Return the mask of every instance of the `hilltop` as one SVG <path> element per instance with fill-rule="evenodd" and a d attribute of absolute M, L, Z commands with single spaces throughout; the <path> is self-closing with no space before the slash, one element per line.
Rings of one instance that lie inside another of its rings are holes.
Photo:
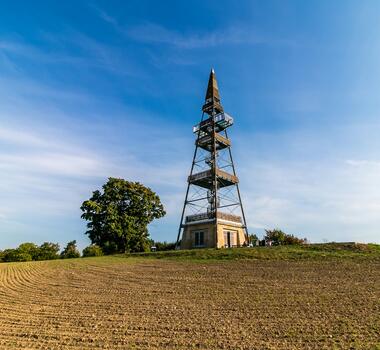
<path fill-rule="evenodd" d="M 313 244 L 261 247 L 244 248 L 222 249 L 207 249 L 179 250 L 155 252 L 143 253 L 126 254 L 125 257 L 141 257 L 163 259 L 198 260 L 236 260 L 240 259 L 247 260 L 282 260 L 315 259 L 335 259 L 339 258 L 350 259 L 380 259 L 380 245 L 374 244 L 367 244 L 348 242 L 350 243 L 335 243 Z"/>

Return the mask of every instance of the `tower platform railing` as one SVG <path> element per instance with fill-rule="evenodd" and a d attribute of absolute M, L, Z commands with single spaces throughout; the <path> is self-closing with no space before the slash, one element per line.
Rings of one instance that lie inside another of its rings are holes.
<path fill-rule="evenodd" d="M 195 141 L 196 145 L 207 151 L 211 152 L 212 151 L 213 143 L 213 139 L 211 135 L 205 134 L 205 135 L 201 137 Z M 231 141 L 225 137 L 219 134 L 215 134 L 216 147 L 217 151 L 225 148 L 231 146 Z"/>
<path fill-rule="evenodd" d="M 210 169 L 188 176 L 188 182 L 204 188 L 210 189 L 212 187 L 213 179 L 213 173 L 211 169 Z M 238 183 L 239 181 L 238 177 L 224 171 L 220 169 L 216 169 L 216 174 L 218 181 L 218 186 L 219 188 L 233 185 Z"/>
<path fill-rule="evenodd" d="M 215 217 L 215 213 L 214 213 L 204 212 L 206 213 L 202 213 L 186 216 L 185 221 L 187 223 L 194 223 L 200 221 L 208 220 L 216 218 Z M 241 216 L 235 215 L 219 211 L 217 213 L 217 218 L 220 219 L 237 223 L 242 223 L 242 219 Z"/>
<path fill-rule="evenodd" d="M 213 118 L 211 115 L 208 119 L 204 120 L 198 124 L 193 127 L 193 133 L 198 134 L 199 130 L 201 131 L 200 136 L 201 137 L 212 132 L 213 130 L 213 124 L 212 122 L 214 117 L 215 129 L 215 131 L 218 132 L 222 131 L 231 126 L 232 126 L 234 121 L 232 116 L 224 112 L 223 112 L 214 116 Z"/>

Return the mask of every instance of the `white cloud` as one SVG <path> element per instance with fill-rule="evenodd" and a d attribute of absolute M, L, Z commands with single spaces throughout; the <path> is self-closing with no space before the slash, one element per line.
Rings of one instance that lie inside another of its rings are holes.
<path fill-rule="evenodd" d="M 15 144 L 23 144 L 29 146 L 46 146 L 48 145 L 42 138 L 30 133 L 22 131 L 4 127 L 0 126 L 0 141 L 5 142 L 7 142 Z"/>
<path fill-rule="evenodd" d="M 69 154 L 58 152 L 49 152 L 51 153 L 38 152 L 38 154 L 12 155 L 0 155 L 0 169 L 3 171 L 8 170 L 24 172 L 36 172 L 46 174 L 44 175 L 52 174 L 64 176 L 95 176 L 104 175 L 101 162 L 92 157 Z"/>
<path fill-rule="evenodd" d="M 95 189 L 100 187 L 109 175 L 143 182 L 159 193 L 167 209 L 168 216 L 157 224 L 157 232 L 177 226 L 186 188 L 186 178 L 190 165 L 193 142 L 190 133 L 185 142 L 173 123 L 162 128 L 148 118 L 140 118 L 141 111 L 128 109 L 123 100 L 119 105 L 110 100 L 104 101 L 103 110 L 111 111 L 112 115 L 104 117 L 97 109 L 99 97 L 84 93 L 77 89 L 46 85 L 18 75 L 16 79 L 0 78 L 0 232 L 23 230 L 36 234 L 37 230 L 49 230 L 55 223 L 51 216 L 62 216 L 63 230 L 79 220 L 79 204 Z M 305 235 L 312 239 L 380 241 L 377 229 L 380 225 L 380 188 L 379 163 L 367 154 L 370 147 L 358 147 L 362 139 L 353 137 L 354 131 L 345 129 L 327 130 L 330 126 L 323 126 L 323 130 L 271 130 L 263 135 L 256 135 L 247 127 L 247 133 L 233 136 L 234 148 L 246 151 L 238 163 L 243 200 L 250 228 L 255 230 L 278 227 L 295 234 Z M 73 32 L 63 37 L 57 35 L 50 41 L 61 49 L 54 55 L 18 41 L 0 41 L 0 55 L 9 68 L 17 68 L 11 58 L 15 55 L 44 64 L 68 63 L 79 70 L 84 63 L 88 69 L 101 68 L 120 75 L 141 73 L 131 65 L 126 68 L 126 55 L 122 48 L 106 45 L 80 33 Z M 230 26 L 215 32 L 173 31 L 153 23 L 146 23 L 133 28 L 122 28 L 117 21 L 106 13 L 98 10 L 100 17 L 125 35 L 143 43 L 160 44 L 180 49 L 194 49 L 224 45 L 272 43 L 277 41 L 258 37 L 250 27 Z M 290 94 L 281 104 L 289 103 L 289 110 L 301 113 L 318 110 L 323 103 L 315 91 L 308 92 L 301 89 Z M 370 136 L 361 122 L 359 133 L 357 125 L 348 125 L 367 140 L 374 140 L 377 135 L 378 126 L 370 126 L 375 135 Z M 78 235 L 83 235 L 84 223 L 77 225 Z M 66 112 L 68 104 L 74 104 L 75 113 Z M 175 230 L 169 232 L 161 239 L 172 239 Z M 356 144 L 355 154 L 351 154 L 349 144 Z M 116 116 L 124 118 L 123 124 Z M 55 227 L 56 234 L 62 227 Z"/>
<path fill-rule="evenodd" d="M 380 161 L 366 160 L 358 160 L 350 159 L 345 161 L 346 163 L 347 164 L 354 167 L 369 167 L 373 168 L 380 167 Z"/>
<path fill-rule="evenodd" d="M 354 240 L 380 242 L 380 177 L 378 165 L 374 166 L 372 162 L 360 162 L 357 168 L 357 162 L 351 162 L 325 159 L 321 160 L 297 161 L 282 161 L 271 159 L 263 160 L 253 158 L 250 166 L 244 166 L 241 170 L 241 183 L 244 189 L 243 198 L 250 227 L 255 230 L 278 227 L 295 234 L 305 235 L 315 241 L 319 241 L 323 238 L 340 241 L 344 240 L 349 241 Z M 355 171 L 351 171 L 354 163 Z"/>

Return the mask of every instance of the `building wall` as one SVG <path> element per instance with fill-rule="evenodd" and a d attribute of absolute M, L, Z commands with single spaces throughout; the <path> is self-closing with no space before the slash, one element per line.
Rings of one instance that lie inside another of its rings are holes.
<path fill-rule="evenodd" d="M 204 231 L 204 247 L 208 248 L 215 247 L 215 225 L 212 223 L 201 223 L 199 224 L 194 224 L 185 226 L 181 242 L 181 249 L 188 249 L 199 248 L 194 246 L 195 241 L 194 232 L 197 231 Z"/>
<path fill-rule="evenodd" d="M 234 234 L 233 240 L 231 241 L 231 245 L 234 246 L 242 246 L 244 243 L 246 239 L 245 238 L 245 231 L 242 225 L 234 224 L 218 223 L 217 228 L 218 232 L 217 239 L 218 237 L 217 244 L 216 248 L 222 248 L 224 247 L 228 244 L 225 240 L 225 236 L 224 232 L 227 231 L 233 232 Z"/>
<path fill-rule="evenodd" d="M 181 244 L 181 249 L 185 249 L 202 248 L 200 247 L 195 247 L 195 231 L 204 231 L 204 248 L 222 248 L 226 246 L 227 242 L 225 242 L 225 236 L 224 232 L 229 231 L 234 232 L 234 236 L 231 242 L 231 246 L 242 246 L 245 241 L 245 232 L 243 227 L 239 224 L 230 224 L 226 223 L 218 222 L 217 227 L 217 236 L 215 230 L 215 223 L 203 223 L 188 225 L 185 226 L 182 237 Z"/>

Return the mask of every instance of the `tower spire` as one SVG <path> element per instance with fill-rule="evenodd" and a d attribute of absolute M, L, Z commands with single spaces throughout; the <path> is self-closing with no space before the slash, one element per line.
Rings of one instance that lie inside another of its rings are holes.
<path fill-rule="evenodd" d="M 213 110 L 217 113 L 219 113 L 223 112 L 223 108 L 220 102 L 220 98 L 218 86 L 214 69 L 212 67 L 209 77 L 208 86 L 206 91 L 205 102 L 202 108 L 202 111 L 210 115 L 211 115 Z"/>

